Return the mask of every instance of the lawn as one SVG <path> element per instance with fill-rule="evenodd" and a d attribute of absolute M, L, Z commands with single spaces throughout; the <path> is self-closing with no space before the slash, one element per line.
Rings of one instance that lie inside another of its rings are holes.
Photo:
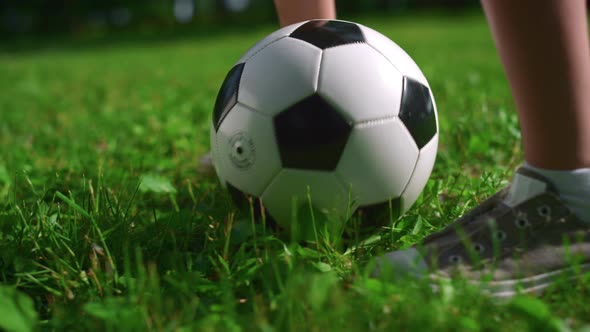
<path fill-rule="evenodd" d="M 479 12 L 463 16 L 415 15 L 400 17 L 357 17 L 352 19 L 380 31 L 398 43 L 416 60 L 429 80 L 438 106 L 440 121 L 440 147 L 433 174 L 418 202 L 389 228 L 377 229 L 369 242 L 349 248 L 327 241 L 292 243 L 253 222 L 248 212 L 236 210 L 216 179 L 197 174 L 198 158 L 208 151 L 209 125 L 216 93 L 227 71 L 249 46 L 276 28 L 272 25 L 196 37 L 166 38 L 86 45 L 71 41 L 33 51 L 0 53 L 0 301 L 0 330 L 28 331 L 33 330 L 338 331 L 423 331 L 590 330 L 590 277 L 555 285 L 540 297 L 520 295 L 508 302 L 497 302 L 459 281 L 434 293 L 420 281 L 389 282 L 369 278 L 366 264 L 375 256 L 386 251 L 409 246 L 442 227 L 506 184 L 513 169 L 523 161 L 516 112 L 485 21 Z"/>

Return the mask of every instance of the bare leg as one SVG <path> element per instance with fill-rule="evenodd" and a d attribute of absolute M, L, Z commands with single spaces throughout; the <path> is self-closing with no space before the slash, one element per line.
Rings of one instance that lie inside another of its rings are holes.
<path fill-rule="evenodd" d="M 509 81 L 520 119 L 526 160 L 530 164 L 517 170 L 509 188 L 493 196 L 435 236 L 427 238 L 420 246 L 389 253 L 379 258 L 374 274 L 395 278 L 406 272 L 409 276 L 429 276 L 433 273 L 451 275 L 458 274 L 478 285 L 482 275 L 490 275 L 495 286 L 489 289 L 486 283 L 480 285 L 494 296 L 511 296 L 517 293 L 512 287 L 515 281 L 525 278 L 539 281 L 529 285 L 522 283 L 525 291 L 533 291 L 551 283 L 548 272 L 571 268 L 571 261 L 568 257 L 574 247 L 585 248 L 590 244 L 590 237 L 578 235 L 588 233 L 590 222 L 590 108 L 590 47 L 587 34 L 586 0 L 481 0 Z M 574 249 L 586 261 L 590 260 L 590 251 Z M 529 238 L 530 230 L 523 229 L 536 226 L 534 240 Z M 471 259 L 467 253 L 484 259 Z M 469 232 L 456 230 L 468 227 Z M 497 229 L 490 232 L 490 224 Z M 551 263 L 543 257 L 552 257 Z M 501 242 L 509 237 L 514 240 Z M 457 264 L 466 266 L 458 269 Z"/>
<path fill-rule="evenodd" d="M 522 130 L 525 158 L 529 164 L 540 168 L 560 170 L 590 167 L 590 46 L 588 42 L 586 8 L 585 0 L 481 0 L 512 90 L 518 111 Z"/>
<path fill-rule="evenodd" d="M 335 0 L 274 0 L 275 5 L 279 20 L 280 26 L 283 27 L 295 23 L 311 19 L 336 19 L 336 13 Z"/>

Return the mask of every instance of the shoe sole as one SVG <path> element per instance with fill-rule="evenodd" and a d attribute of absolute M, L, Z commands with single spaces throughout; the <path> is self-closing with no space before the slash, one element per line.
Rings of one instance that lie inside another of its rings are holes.
<path fill-rule="evenodd" d="M 519 294 L 540 294 L 548 287 L 558 280 L 574 280 L 578 278 L 583 274 L 590 271 L 590 262 L 578 265 L 533 276 L 524 278 L 496 281 L 468 281 L 473 285 L 482 288 L 482 291 L 493 298 L 500 300 L 505 299 L 509 299 Z M 436 293 L 440 290 L 442 284 L 449 284 L 453 279 L 441 277 L 432 278 L 439 283 L 430 285 Z"/>

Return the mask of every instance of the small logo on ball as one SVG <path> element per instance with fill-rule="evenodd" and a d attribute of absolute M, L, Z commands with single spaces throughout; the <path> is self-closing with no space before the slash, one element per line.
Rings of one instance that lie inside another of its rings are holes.
<path fill-rule="evenodd" d="M 242 132 L 238 132 L 231 137 L 229 141 L 230 147 L 230 153 L 229 155 L 231 160 L 236 167 L 243 169 L 247 169 L 254 163 L 255 159 L 255 147 L 252 139 Z"/>

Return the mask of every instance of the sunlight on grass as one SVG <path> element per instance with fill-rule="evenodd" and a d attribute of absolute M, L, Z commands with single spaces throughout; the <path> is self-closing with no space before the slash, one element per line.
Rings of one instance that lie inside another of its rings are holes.
<path fill-rule="evenodd" d="M 589 322 L 588 277 L 567 285 L 557 285 L 541 298 L 522 296 L 507 304 L 495 303 L 475 289 L 458 283 L 438 294 L 419 281 L 390 282 L 368 278 L 370 258 L 389 250 L 411 246 L 429 233 L 438 230 L 505 185 L 515 167 L 522 161 L 518 123 L 504 77 L 483 18 L 474 15 L 462 17 L 359 18 L 359 22 L 383 32 L 404 47 L 423 69 L 433 89 L 440 115 L 440 148 L 434 172 L 421 197 L 405 215 L 366 238 L 357 237 L 350 245 L 334 244 L 333 235 L 315 228 L 313 241 L 297 243 L 255 221 L 254 210 L 237 210 L 216 180 L 196 174 L 198 158 L 208 150 L 210 115 L 218 88 L 231 65 L 251 45 L 274 27 L 194 40 L 190 39 L 86 48 L 64 47 L 33 53 L 3 54 L 0 59 L 0 152 L 0 316 L 10 315 L 13 320 L 0 322 L 0 328 L 26 332 L 38 326 L 45 330 L 166 330 L 363 331 L 376 330 L 399 331 L 562 330 L 583 328 Z"/>

